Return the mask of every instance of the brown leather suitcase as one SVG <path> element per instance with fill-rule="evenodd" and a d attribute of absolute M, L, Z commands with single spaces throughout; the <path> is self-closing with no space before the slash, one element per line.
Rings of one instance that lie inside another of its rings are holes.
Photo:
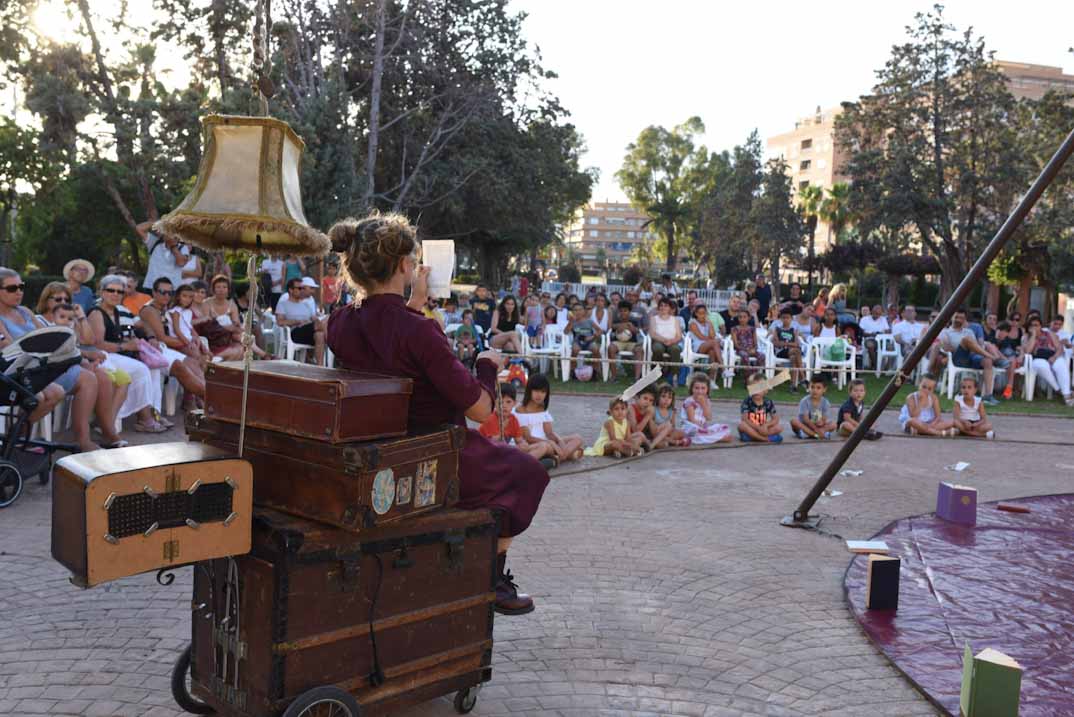
<path fill-rule="evenodd" d="M 254 466 L 254 504 L 351 530 L 362 530 L 455 504 L 459 498 L 458 455 L 468 434 L 464 428 L 448 426 L 443 430 L 421 435 L 362 443 L 331 444 L 254 428 L 246 428 L 244 458 Z M 206 417 L 203 412 L 191 411 L 185 422 L 190 438 L 237 454 L 239 426 Z"/>
<path fill-rule="evenodd" d="M 53 481 L 52 524 L 52 556 L 73 573 L 72 582 L 82 588 L 151 570 L 249 552 L 253 485 L 251 464 L 234 457 L 234 453 L 205 445 L 177 442 L 96 451 L 63 457 L 55 466 Z"/>
<path fill-rule="evenodd" d="M 371 373 L 360 373 L 309 365 L 291 361 L 258 361 L 250 369 L 246 420 L 248 426 L 277 431 L 330 443 L 335 443 L 405 435 L 407 430 L 408 407 L 412 386 L 412 380 Z M 243 379 L 242 361 L 211 364 L 206 371 L 206 414 L 214 418 L 231 423 L 240 422 Z"/>
<path fill-rule="evenodd" d="M 253 529 L 253 545 L 249 555 L 202 564 L 195 569 L 192 631 L 191 692 L 223 715 L 278 715 L 304 691 L 332 684 L 351 693 L 361 703 L 363 717 L 384 714 L 490 680 L 497 529 L 489 511 L 442 510 L 358 535 L 274 511 L 256 508 Z"/>

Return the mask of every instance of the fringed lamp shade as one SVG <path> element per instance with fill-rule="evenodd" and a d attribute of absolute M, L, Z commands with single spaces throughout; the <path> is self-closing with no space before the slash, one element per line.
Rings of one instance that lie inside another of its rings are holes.
<path fill-rule="evenodd" d="M 302 208 L 299 170 L 304 143 L 286 123 L 272 118 L 212 115 L 204 119 L 205 147 L 195 187 L 177 208 L 159 220 L 152 230 L 162 237 L 172 237 L 208 250 L 229 249 L 247 249 L 261 254 L 315 256 L 326 254 L 331 244 L 324 234 L 309 226 Z"/>

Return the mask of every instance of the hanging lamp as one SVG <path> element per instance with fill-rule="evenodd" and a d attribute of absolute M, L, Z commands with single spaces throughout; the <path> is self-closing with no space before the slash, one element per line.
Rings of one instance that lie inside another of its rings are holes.
<path fill-rule="evenodd" d="M 301 204 L 300 166 L 304 143 L 286 122 L 268 117 L 211 115 L 204 118 L 204 150 L 194 188 L 178 207 L 153 225 L 153 231 L 164 238 L 174 238 L 207 250 L 246 249 L 272 255 L 321 256 L 330 250 L 330 242 L 323 233 L 309 226 Z"/>

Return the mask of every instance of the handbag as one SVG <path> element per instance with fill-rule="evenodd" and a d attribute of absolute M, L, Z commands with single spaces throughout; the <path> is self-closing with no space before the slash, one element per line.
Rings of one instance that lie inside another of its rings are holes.
<path fill-rule="evenodd" d="M 139 344 L 138 359 L 150 369 L 162 369 L 169 367 L 169 362 L 162 352 L 144 339 L 140 339 L 138 343 Z"/>

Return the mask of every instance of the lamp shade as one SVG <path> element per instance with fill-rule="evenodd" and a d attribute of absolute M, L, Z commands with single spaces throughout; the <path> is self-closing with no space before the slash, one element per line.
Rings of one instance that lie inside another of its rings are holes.
<path fill-rule="evenodd" d="M 287 123 L 272 118 L 212 115 L 204 118 L 205 147 L 194 188 L 178 207 L 154 224 L 153 231 L 160 236 L 174 238 L 209 250 L 226 249 L 247 249 L 270 255 L 293 254 L 308 256 L 326 254 L 331 244 L 325 235 L 308 225 L 301 203 L 300 166 L 304 143 Z"/>

